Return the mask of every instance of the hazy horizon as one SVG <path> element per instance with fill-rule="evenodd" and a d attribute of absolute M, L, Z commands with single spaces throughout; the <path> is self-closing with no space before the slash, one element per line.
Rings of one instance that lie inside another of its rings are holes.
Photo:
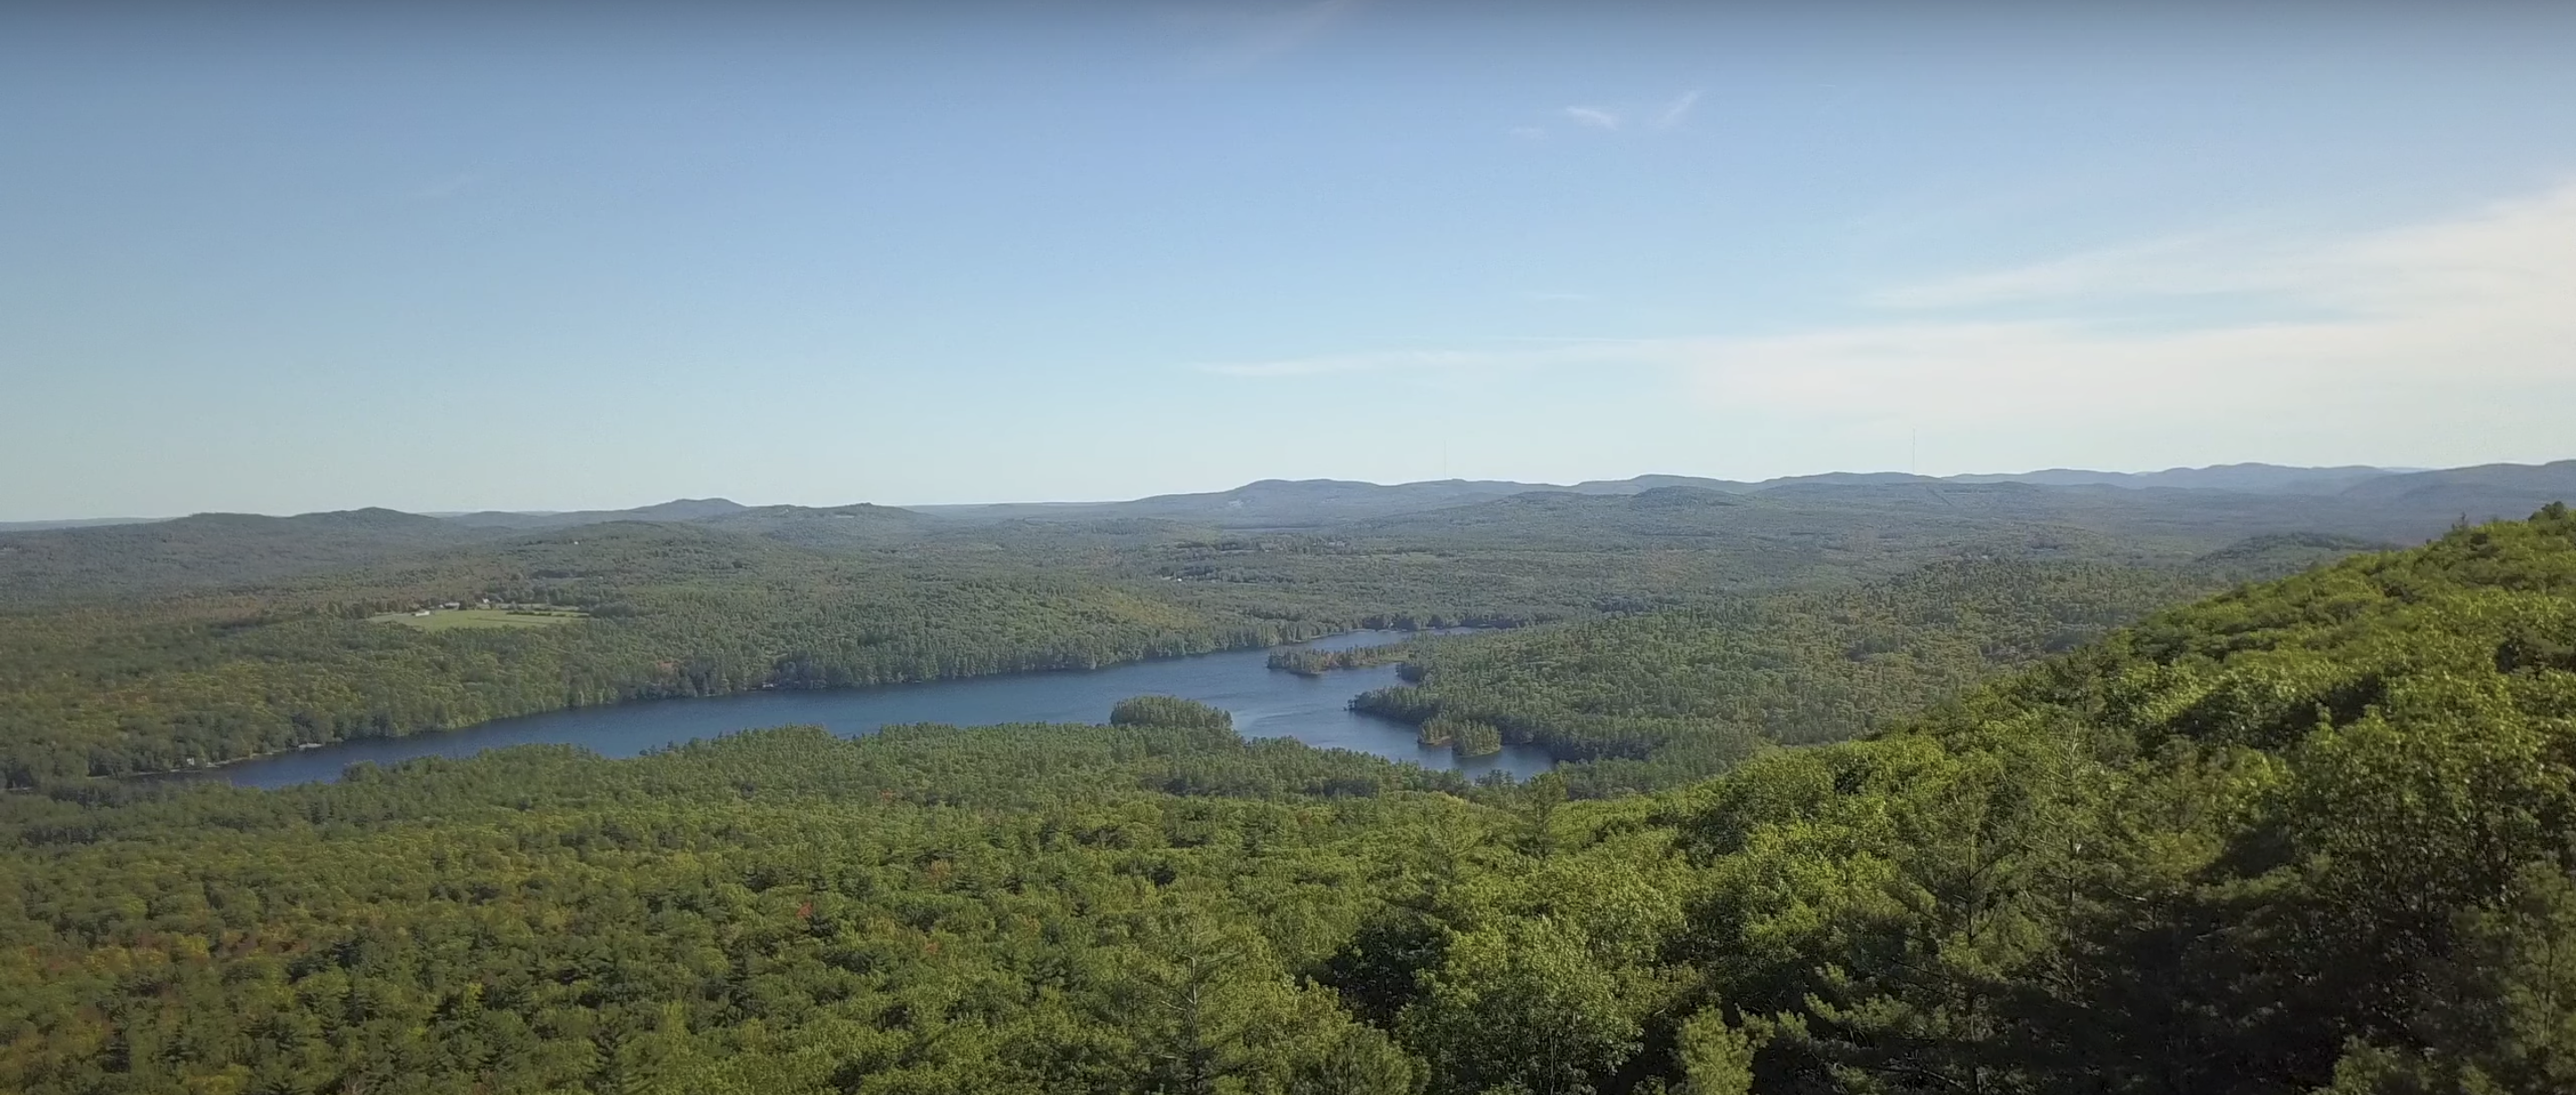
<path fill-rule="evenodd" d="M 2085 468 L 2062 464 L 2011 471 L 1969 471 L 1937 475 L 1894 469 L 1835 469 L 1750 479 L 1692 472 L 1650 471 L 1631 475 L 1581 479 L 1529 480 L 1458 476 L 1443 478 L 1387 481 L 1325 477 L 1264 476 L 1211 487 L 1074 498 L 1012 498 L 972 501 L 803 498 L 779 499 L 748 492 L 666 495 L 641 500 L 528 507 L 474 506 L 420 509 L 376 501 L 285 511 L 200 509 L 163 513 L 98 513 L 0 517 L 0 525 L 159 521 L 212 513 L 242 513 L 263 516 L 293 516 L 377 508 L 428 516 L 452 516 L 482 512 L 537 514 L 622 511 L 684 501 L 726 501 L 747 507 L 786 506 L 825 508 L 864 504 L 910 509 L 1024 505 L 1076 506 L 1113 504 L 1163 496 L 1217 494 L 1259 483 L 1341 482 L 1383 487 L 1395 487 L 1449 483 L 1498 483 L 1539 488 L 1626 481 L 1649 477 L 1670 477 L 1749 483 L 1843 475 L 1916 475 L 1926 478 L 1995 477 L 2027 476 L 2053 472 L 2136 475 L 2235 467 L 2268 467 L 2302 470 L 2369 469 L 2388 474 L 2407 474 L 2448 468 L 2370 464 L 2330 465 L 2278 465 L 2255 461 L 2231 461 L 2208 465 L 2180 465 L 2140 469 Z M 2543 459 L 2527 463 L 2530 467 L 2557 462 Z M 2487 464 L 2524 462 L 2492 461 Z"/>
<path fill-rule="evenodd" d="M 1886 4 L 1483 6 L 1399 0 L 1130 0 L 1081 8 L 987 1 L 892 12 L 879 6 L 7 5 L 0 21 L 0 468 L 0 519 L 391 506 L 416 511 L 613 507 L 680 495 L 966 504 L 1213 491 L 1257 479 L 1590 481 L 1655 472 L 1754 480 L 1864 466 L 1946 475 L 1994 467 L 2539 463 L 2562 455 L 2576 340 L 2576 6 Z"/>

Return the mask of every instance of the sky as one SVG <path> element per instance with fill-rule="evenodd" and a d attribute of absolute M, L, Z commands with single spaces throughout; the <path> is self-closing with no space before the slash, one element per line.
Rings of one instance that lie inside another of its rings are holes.
<path fill-rule="evenodd" d="M 1744 479 L 1839 470 L 2151 469 L 2233 462 L 2439 466 L 2576 457 L 2576 3 L 1430 3 L 1384 0 L 758 5 L 578 4 L 70 5 L 0 4 L 0 520 L 389 506 L 409 510 L 614 508 L 685 496 L 813 504 L 1125 498 L 1272 478 L 1584 480 L 1663 472 Z"/>

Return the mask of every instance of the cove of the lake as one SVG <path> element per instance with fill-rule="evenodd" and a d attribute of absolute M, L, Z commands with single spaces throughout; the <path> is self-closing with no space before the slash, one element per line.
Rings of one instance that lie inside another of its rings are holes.
<path fill-rule="evenodd" d="M 1030 673 L 827 691 L 768 691 L 729 696 L 652 701 L 568 710 L 398 738 L 359 739 L 227 765 L 211 773 L 241 786 L 273 787 L 338 778 L 349 764 L 390 764 L 421 756 L 463 757 L 496 748 L 528 744 L 567 744 L 610 757 L 629 757 L 664 746 L 754 728 L 810 723 L 844 736 L 865 735 L 890 724 L 937 723 L 966 726 L 1012 723 L 1099 723 L 1118 700 L 1142 694 L 1174 695 L 1228 710 L 1245 737 L 1288 737 L 1316 747 L 1348 749 L 1474 776 L 1499 769 L 1521 779 L 1549 768 L 1547 754 L 1533 747 L 1507 747 L 1498 754 L 1458 762 L 1449 749 L 1422 747 L 1410 726 L 1348 710 L 1348 701 L 1360 692 L 1398 682 L 1392 666 L 1301 676 L 1267 668 L 1268 650 L 1255 649 L 1132 663 L 1095 670 Z M 1394 641 L 1402 632 L 1357 632 L 1299 645 L 1333 650 Z"/>

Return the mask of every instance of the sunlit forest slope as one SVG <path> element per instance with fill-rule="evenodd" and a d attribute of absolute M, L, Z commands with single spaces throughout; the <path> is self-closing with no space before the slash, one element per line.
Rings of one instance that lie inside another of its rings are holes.
<path fill-rule="evenodd" d="M 2576 814 L 2576 518 L 2557 506 L 2530 520 L 2462 529 L 2420 549 L 2362 556 L 2158 613 L 1852 743 L 1761 750 L 1724 776 L 1647 795 L 1569 802 L 1562 778 L 1483 788 L 1362 757 L 1238 739 L 1218 714 L 1170 700 L 1125 705 L 1120 727 L 906 728 L 856 742 L 786 728 L 615 762 L 542 747 L 359 771 L 343 783 L 279 791 L 72 781 L 1 797 L 0 1088 L 19 1091 L 1326 1092 L 2550 1092 L 2576 1077 L 2576 891 L 2567 837 Z M 1617 691 L 1583 700 L 1619 717 Z"/>

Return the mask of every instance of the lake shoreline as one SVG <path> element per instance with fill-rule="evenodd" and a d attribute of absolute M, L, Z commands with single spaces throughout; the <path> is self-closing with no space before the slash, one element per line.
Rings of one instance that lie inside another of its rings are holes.
<path fill-rule="evenodd" d="M 738 703 L 764 697 L 838 698 L 851 701 L 903 696 L 921 689 L 1016 682 L 1036 682 L 1190 663 L 1199 660 L 1291 649 L 1358 636 L 1374 640 L 1353 646 L 1398 644 L 1428 635 L 1470 633 L 1488 628 L 1430 628 L 1408 629 L 1346 628 L 1278 642 L 1226 645 L 1192 653 L 1151 656 L 1090 666 L 1069 666 L 819 688 L 781 686 L 773 681 L 754 688 L 701 695 L 634 698 L 604 704 L 570 705 L 399 735 L 351 737 L 252 754 L 204 765 L 88 777 L 94 779 L 141 782 L 215 778 L 241 786 L 267 784 L 230 777 L 246 766 L 272 764 L 310 753 L 406 753 L 412 755 L 451 755 L 453 744 L 479 730 L 530 720 L 625 713 L 659 713 L 688 706 L 674 701 Z M 1106 718 L 1105 706 L 1085 719 L 1057 720 L 1081 724 Z M 966 725 L 989 724 L 932 718 L 924 721 Z M 1281 673 L 1309 683 L 1321 679 Z M 1258 666 L 1254 672 L 1267 674 L 1279 672 Z M 503 748 L 515 742 L 482 747 Z M 368 757 L 347 761 L 362 764 Z"/>

